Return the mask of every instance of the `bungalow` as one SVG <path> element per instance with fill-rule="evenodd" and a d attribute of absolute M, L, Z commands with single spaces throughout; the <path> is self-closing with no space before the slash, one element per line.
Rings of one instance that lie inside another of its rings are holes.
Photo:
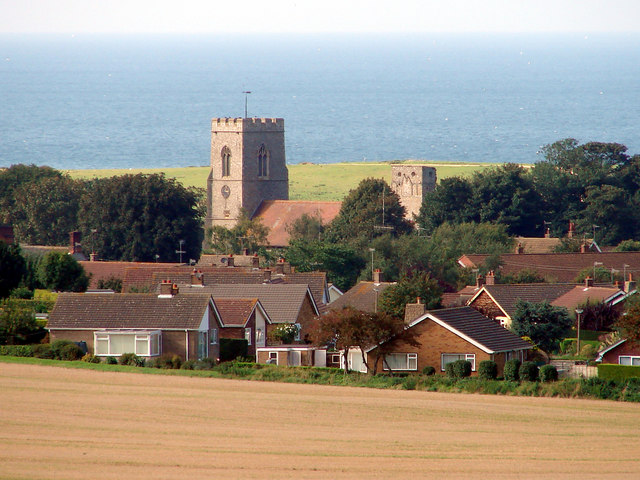
<path fill-rule="evenodd" d="M 184 360 L 194 360 L 202 358 L 219 356 L 218 332 L 220 322 L 220 316 L 210 294 L 179 295 L 173 284 L 165 284 L 160 295 L 152 294 L 93 294 L 61 293 L 50 315 L 47 327 L 52 342 L 61 339 L 87 343 L 88 351 L 98 356 L 119 356 L 125 353 L 133 353 L 146 358 L 164 355 L 178 355 Z"/>
<path fill-rule="evenodd" d="M 220 338 L 239 339 L 246 339 L 248 346 L 248 355 L 252 356 L 256 355 L 256 348 L 266 346 L 266 338 L 267 326 L 271 324 L 271 320 L 260 302 L 257 298 L 250 299 L 238 298 L 219 298 L 215 298 L 215 305 L 219 314 L 221 323 L 220 334 Z"/>
<path fill-rule="evenodd" d="M 640 345 L 635 344 L 624 339 L 623 339 L 600 351 L 595 361 L 610 364 L 629 365 L 640 366 Z"/>
<path fill-rule="evenodd" d="M 495 362 L 501 375 L 506 361 L 512 359 L 525 360 L 527 351 L 533 346 L 470 307 L 457 307 L 430 311 L 423 314 L 407 325 L 407 329 L 414 329 L 415 338 L 421 346 L 416 347 L 397 337 L 384 344 L 386 352 L 385 361 L 377 354 L 382 345 L 374 345 L 364 351 L 364 358 L 367 363 L 377 361 L 377 371 L 410 371 L 419 372 L 427 366 L 432 366 L 439 372 L 443 373 L 447 364 L 460 359 L 470 361 L 474 375 L 479 363 L 484 360 L 491 360 Z M 363 360 L 363 354 L 359 349 L 349 350 L 348 359 L 349 369 L 366 372 L 367 368 Z"/>
<path fill-rule="evenodd" d="M 362 311 L 373 313 L 377 311 L 379 299 L 383 291 L 396 282 L 384 282 L 380 270 L 376 270 L 373 274 L 373 281 L 362 281 L 358 283 L 330 304 L 328 309 L 339 311 L 345 307 L 349 306 Z"/>

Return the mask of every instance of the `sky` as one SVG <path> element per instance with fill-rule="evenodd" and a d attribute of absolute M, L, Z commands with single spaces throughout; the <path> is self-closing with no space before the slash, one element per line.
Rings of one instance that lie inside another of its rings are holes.
<path fill-rule="evenodd" d="M 580 33 L 615 32 L 640 32 L 640 0 L 365 0 L 69 0 L 0 0 L 0 33 L 183 33 L 187 34 L 216 33 L 420 33 L 441 32 L 464 33 L 480 32 L 486 33 L 576 32 Z"/>

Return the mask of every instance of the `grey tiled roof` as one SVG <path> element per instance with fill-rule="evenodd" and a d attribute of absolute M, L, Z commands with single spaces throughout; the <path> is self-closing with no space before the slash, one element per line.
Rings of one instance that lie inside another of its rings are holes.
<path fill-rule="evenodd" d="M 540 303 L 545 302 L 549 303 L 573 289 L 577 284 L 560 284 L 537 283 L 533 284 L 506 284 L 484 285 L 484 289 L 499 305 L 511 318 L 515 312 L 518 300 L 534 303 Z"/>
<path fill-rule="evenodd" d="M 494 321 L 486 317 L 477 311 L 470 307 L 459 307 L 429 311 L 427 313 L 438 319 L 449 326 L 492 352 L 500 352 L 532 348 L 531 344 L 525 341 L 510 331 L 504 328 Z"/>
<path fill-rule="evenodd" d="M 340 310 L 345 307 L 349 306 L 362 311 L 373 313 L 375 310 L 375 305 L 383 291 L 394 283 L 386 282 L 376 283 L 368 281 L 361 281 L 329 305 L 329 310 Z"/>
<path fill-rule="evenodd" d="M 211 297 L 209 294 L 178 295 L 168 298 L 160 298 L 155 294 L 102 294 L 60 293 L 49 318 L 48 329 L 74 329 L 78 328 L 97 329 L 133 328 L 154 329 L 197 329 L 200 325 Z"/>

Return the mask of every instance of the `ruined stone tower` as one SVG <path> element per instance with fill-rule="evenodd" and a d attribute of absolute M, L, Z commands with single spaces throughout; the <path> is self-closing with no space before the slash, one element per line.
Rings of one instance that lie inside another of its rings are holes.
<path fill-rule="evenodd" d="M 437 177 L 435 168 L 422 165 L 392 165 L 392 177 L 391 186 L 394 191 L 400 198 L 401 203 L 407 210 L 406 219 L 413 220 L 418 214 L 424 198 L 424 194 L 435 189 Z"/>
<path fill-rule="evenodd" d="M 286 167 L 284 136 L 284 120 L 280 118 L 212 118 L 211 153 L 211 167 L 207 185 L 208 196 L 206 226 L 219 225 L 232 228 L 236 223 L 242 207 L 251 217 L 263 200 L 288 200 L 288 171 Z"/>

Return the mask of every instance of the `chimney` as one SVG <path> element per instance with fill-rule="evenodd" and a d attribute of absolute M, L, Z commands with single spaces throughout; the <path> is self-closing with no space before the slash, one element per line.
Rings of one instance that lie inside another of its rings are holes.
<path fill-rule="evenodd" d="M 516 247 L 515 252 L 517 254 L 523 254 L 524 252 L 524 248 L 520 242 L 519 242 Z"/>
<path fill-rule="evenodd" d="M 404 317 L 405 324 L 409 324 L 418 318 L 426 313 L 426 305 L 422 303 L 419 296 L 416 303 L 407 303 L 405 307 L 405 319 Z"/>
<path fill-rule="evenodd" d="M 285 263 L 283 258 L 279 258 L 275 266 L 275 273 L 278 274 L 284 274 L 284 263 Z"/>
<path fill-rule="evenodd" d="M 624 293 L 628 293 L 636 289 L 636 282 L 632 280 L 632 276 L 630 273 L 628 276 L 628 280 L 625 281 L 624 286 Z"/>
<path fill-rule="evenodd" d="M 486 285 L 495 285 L 495 276 L 494 271 L 488 271 L 486 275 Z"/>
<path fill-rule="evenodd" d="M 233 254 L 229 254 L 228 258 L 226 263 L 228 267 L 233 267 L 234 265 L 234 259 Z"/>
<path fill-rule="evenodd" d="M 259 268 L 260 260 L 257 254 L 253 254 L 255 255 L 251 258 L 251 266 L 254 268 Z"/>
<path fill-rule="evenodd" d="M 160 285 L 160 296 L 172 296 L 173 285 L 171 281 L 167 280 L 163 280 Z"/>
<path fill-rule="evenodd" d="M 383 282 L 383 274 L 380 269 L 375 269 L 373 273 L 373 283 L 379 284 L 379 283 Z"/>
<path fill-rule="evenodd" d="M 272 271 L 270 269 L 267 269 L 263 270 L 263 283 L 269 283 L 271 280 L 271 275 Z"/>
<path fill-rule="evenodd" d="M 590 288 L 588 287 L 593 287 L 594 283 L 594 279 L 589 276 L 588 275 L 585 279 L 585 287 Z"/>
<path fill-rule="evenodd" d="M 544 235 L 544 238 L 551 238 L 550 228 L 547 228 Z"/>
<path fill-rule="evenodd" d="M 243 256 L 248 256 L 249 254 L 249 250 L 246 248 L 244 248 L 243 251 Z"/>
<path fill-rule="evenodd" d="M 569 229 L 567 233 L 567 238 L 571 239 L 574 237 L 575 229 L 575 225 L 573 222 L 569 222 Z"/>
<path fill-rule="evenodd" d="M 98 255 L 95 253 L 90 253 L 90 261 L 93 262 L 97 261 L 98 259 Z"/>
<path fill-rule="evenodd" d="M 204 276 L 201 271 L 194 268 L 192 272 L 191 273 L 191 285 L 194 286 L 204 286 Z"/>
<path fill-rule="evenodd" d="M 480 274 L 479 273 L 476 277 L 476 286 L 477 288 L 481 288 L 484 284 L 484 277 Z"/>
<path fill-rule="evenodd" d="M 69 233 L 70 237 L 69 253 L 72 254 L 82 253 L 81 240 L 81 232 L 77 231 L 73 231 Z"/>

